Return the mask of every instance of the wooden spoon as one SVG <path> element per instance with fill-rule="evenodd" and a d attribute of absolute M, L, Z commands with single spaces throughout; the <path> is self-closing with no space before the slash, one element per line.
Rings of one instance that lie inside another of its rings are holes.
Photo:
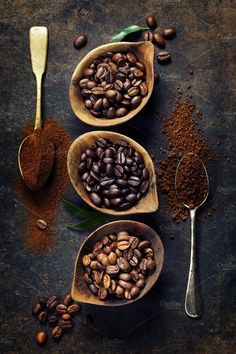
<path fill-rule="evenodd" d="M 70 101 L 72 109 L 77 117 L 85 123 L 95 126 L 105 127 L 117 125 L 125 122 L 136 116 L 147 103 L 152 93 L 154 84 L 154 69 L 153 65 L 154 55 L 154 45 L 150 42 L 138 42 L 134 43 L 130 42 L 121 42 L 117 43 L 109 43 L 96 48 L 87 54 L 81 61 L 75 70 L 72 76 L 70 86 Z M 143 99 L 140 105 L 135 109 L 130 111 L 125 117 L 109 119 L 105 118 L 96 118 L 86 109 L 83 97 L 81 95 L 78 83 L 83 76 L 84 69 L 90 65 L 96 57 L 104 54 L 110 51 L 115 52 L 133 52 L 146 67 L 146 82 L 148 90 L 148 94 Z"/>
<path fill-rule="evenodd" d="M 125 215 L 141 213 L 148 213 L 156 211 L 158 208 L 158 201 L 155 172 L 152 160 L 146 150 L 134 140 L 124 135 L 115 132 L 107 131 L 96 131 L 86 133 L 78 137 L 71 145 L 68 153 L 67 162 L 68 173 L 72 184 L 76 191 L 87 204 L 93 208 L 103 213 L 113 215 Z M 124 211 L 119 211 L 95 206 L 90 199 L 83 185 L 78 172 L 78 168 L 81 156 L 84 151 L 97 141 L 98 137 L 107 139 L 113 142 L 119 139 L 124 139 L 136 150 L 143 156 L 145 164 L 149 171 L 149 179 L 150 185 L 147 194 L 135 205 L 129 209 Z"/>
<path fill-rule="evenodd" d="M 128 305 L 142 298 L 150 290 L 157 280 L 161 272 L 164 258 L 164 249 L 160 238 L 154 230 L 146 224 L 134 221 L 126 220 L 121 220 L 108 223 L 98 228 L 89 235 L 80 248 L 75 263 L 74 274 L 71 294 L 74 300 L 79 302 L 92 304 L 96 305 L 113 307 L 117 306 Z M 127 230 L 132 234 L 146 240 L 151 241 L 150 245 L 154 251 L 154 259 L 156 263 L 156 270 L 147 278 L 147 282 L 145 287 L 137 298 L 132 300 L 120 299 L 113 299 L 102 301 L 96 296 L 91 293 L 83 279 L 84 269 L 82 263 L 82 259 L 84 255 L 89 253 L 95 242 L 99 240 L 102 236 L 116 232 L 122 231 Z"/>

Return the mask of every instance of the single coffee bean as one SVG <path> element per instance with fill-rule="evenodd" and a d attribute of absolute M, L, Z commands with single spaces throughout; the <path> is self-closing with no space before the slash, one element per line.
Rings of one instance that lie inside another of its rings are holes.
<path fill-rule="evenodd" d="M 123 257 L 119 257 L 117 260 L 117 264 L 120 269 L 124 271 L 128 271 L 130 267 L 130 266 L 127 260 Z"/>
<path fill-rule="evenodd" d="M 116 275 L 119 271 L 120 270 L 118 265 L 110 265 L 112 266 L 107 266 L 106 269 L 106 273 L 110 275 Z"/>
<path fill-rule="evenodd" d="M 163 34 L 164 38 L 169 39 L 173 38 L 176 34 L 176 30 L 172 27 L 171 28 L 167 28 L 163 30 Z"/>
<path fill-rule="evenodd" d="M 122 240 L 124 241 L 119 241 L 117 245 L 117 248 L 122 251 L 123 251 L 129 248 L 130 246 L 130 245 L 129 241 Z"/>
<path fill-rule="evenodd" d="M 169 52 L 165 51 L 161 52 L 160 51 L 157 55 L 157 58 L 159 62 L 159 63 L 164 64 L 170 61 L 171 57 Z"/>
<path fill-rule="evenodd" d="M 127 300 L 131 300 L 132 298 L 129 290 L 127 288 L 125 291 L 125 297 Z"/>
<path fill-rule="evenodd" d="M 48 300 L 46 305 L 49 311 L 53 311 L 56 307 L 58 305 L 58 301 L 57 296 L 53 296 L 48 299 L 50 300 Z"/>
<path fill-rule="evenodd" d="M 146 283 L 145 279 L 139 279 L 136 283 L 135 285 L 141 289 L 143 289 L 145 287 Z"/>
<path fill-rule="evenodd" d="M 125 295 L 124 294 L 124 290 L 121 286 L 117 285 L 115 292 L 118 297 Z"/>
<path fill-rule="evenodd" d="M 157 32 L 158 33 L 154 33 L 153 36 L 154 43 L 160 48 L 165 48 L 165 41 L 161 33 Z"/>
<path fill-rule="evenodd" d="M 71 319 L 71 315 L 67 313 L 66 313 L 62 315 L 61 318 L 66 321 L 70 320 Z"/>
<path fill-rule="evenodd" d="M 153 259 L 149 258 L 148 259 L 146 265 L 147 269 L 150 271 L 151 271 L 155 270 L 156 266 L 156 264 Z"/>
<path fill-rule="evenodd" d="M 83 34 L 75 38 L 73 43 L 75 48 L 75 49 L 79 49 L 83 47 L 87 42 L 87 38 L 86 35 Z"/>
<path fill-rule="evenodd" d="M 130 294 L 132 299 L 138 297 L 140 294 L 140 288 L 136 286 L 135 286 L 131 289 Z"/>
<path fill-rule="evenodd" d="M 146 96 L 148 92 L 148 90 L 146 85 L 143 81 L 139 86 L 139 91 L 142 97 Z"/>
<path fill-rule="evenodd" d="M 53 326 L 54 325 L 56 325 L 58 321 L 57 316 L 53 315 L 49 315 L 51 316 L 48 316 L 48 320 L 49 324 Z"/>
<path fill-rule="evenodd" d="M 128 112 L 126 108 L 124 107 L 122 107 L 116 110 L 116 117 L 121 117 L 125 116 Z"/>
<path fill-rule="evenodd" d="M 94 284 L 91 284 L 90 283 L 89 288 L 93 294 L 97 295 L 98 291 L 98 290 Z"/>
<path fill-rule="evenodd" d="M 45 307 L 47 302 L 47 298 L 42 296 L 40 297 L 39 298 L 39 304 L 43 307 Z"/>
<path fill-rule="evenodd" d="M 107 274 L 105 274 L 103 280 L 103 285 L 105 289 L 109 289 L 109 288 L 111 284 L 111 279 L 109 275 Z"/>
<path fill-rule="evenodd" d="M 51 332 L 53 339 L 57 340 L 61 337 L 63 332 L 61 326 L 58 325 L 56 326 L 52 329 L 52 334 Z"/>
<path fill-rule="evenodd" d="M 108 259 L 111 265 L 112 265 L 116 264 L 117 260 L 117 255 L 113 252 L 112 252 L 108 255 Z"/>
<path fill-rule="evenodd" d="M 133 281 L 135 281 L 135 282 L 139 280 L 139 276 L 137 271 L 133 269 L 130 273 L 130 275 Z"/>
<path fill-rule="evenodd" d="M 38 219 L 37 222 L 37 227 L 41 230 L 45 230 L 47 227 L 47 222 L 46 221 L 42 219 Z"/>
<path fill-rule="evenodd" d="M 98 194 L 93 192 L 93 193 L 90 194 L 91 201 L 97 206 L 100 206 L 102 202 L 102 201 L 99 195 Z"/>
<path fill-rule="evenodd" d="M 38 332 L 36 336 L 36 340 L 39 345 L 44 345 L 46 343 L 47 339 L 47 333 L 43 331 L 39 331 L 41 332 Z"/>
<path fill-rule="evenodd" d="M 157 25 L 156 18 L 152 15 L 148 16 L 146 19 L 146 23 L 149 28 L 154 29 L 158 26 Z"/>
<path fill-rule="evenodd" d="M 119 286 L 120 286 L 125 289 L 128 289 L 130 291 L 132 289 L 133 285 L 131 282 L 123 281 L 125 280 L 120 279 L 118 282 Z"/>
<path fill-rule="evenodd" d="M 44 311 L 42 311 L 38 316 L 39 321 L 44 324 L 47 320 L 47 313 Z"/>
<path fill-rule="evenodd" d="M 38 303 L 34 305 L 33 304 L 32 311 L 32 315 L 36 317 L 36 316 L 40 315 L 39 314 L 42 310 L 42 306 Z"/>
<path fill-rule="evenodd" d="M 66 306 L 63 304 L 58 304 L 56 308 L 56 312 L 60 315 L 61 315 L 67 312 L 67 306 Z"/>
<path fill-rule="evenodd" d="M 101 300 L 105 300 L 107 298 L 108 294 L 108 293 L 107 289 L 103 288 L 100 288 L 98 291 L 98 296 Z"/>
<path fill-rule="evenodd" d="M 88 266 L 90 264 L 91 260 L 89 256 L 87 255 L 85 255 L 82 260 L 82 262 L 84 266 Z"/>
<path fill-rule="evenodd" d="M 143 37 L 144 41 L 148 41 L 153 42 L 153 35 L 151 31 L 147 31 L 146 33 L 145 31 Z"/>
<path fill-rule="evenodd" d="M 131 248 L 124 250 L 123 254 L 124 258 L 128 260 L 129 261 L 133 256 L 133 249 Z"/>
<path fill-rule="evenodd" d="M 63 320 L 62 318 L 59 322 L 59 326 L 60 326 L 62 330 L 67 331 L 71 330 L 73 327 L 73 325 L 72 321 L 68 320 Z"/>
<path fill-rule="evenodd" d="M 130 260 L 129 262 L 132 267 L 134 267 L 138 265 L 139 261 L 137 257 L 135 256 L 133 256 Z"/>
<path fill-rule="evenodd" d="M 132 98 L 131 103 L 132 108 L 134 109 L 136 108 L 141 104 L 142 100 L 141 96 L 136 96 Z"/>
<path fill-rule="evenodd" d="M 139 250 L 146 247 L 150 244 L 150 241 L 146 240 L 142 240 L 142 242 L 141 240 L 138 246 L 138 248 Z"/>
<path fill-rule="evenodd" d="M 144 257 L 141 261 L 139 266 L 141 271 L 146 271 L 147 269 L 147 259 L 145 258 Z"/>
<path fill-rule="evenodd" d="M 154 254 L 154 252 L 152 248 L 148 247 L 149 248 L 145 248 L 144 251 L 145 254 L 147 258 L 153 258 Z"/>

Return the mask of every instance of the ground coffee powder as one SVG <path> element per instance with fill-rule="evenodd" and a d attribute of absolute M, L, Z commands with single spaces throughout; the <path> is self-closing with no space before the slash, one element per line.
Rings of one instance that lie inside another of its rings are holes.
<path fill-rule="evenodd" d="M 212 160 L 213 156 L 212 152 L 208 149 L 207 142 L 201 135 L 201 133 L 197 119 L 198 114 L 195 112 L 195 108 L 188 94 L 184 95 L 179 95 L 179 88 L 176 93 L 172 98 L 170 103 L 171 109 L 169 116 L 165 117 L 162 132 L 166 136 L 168 144 L 167 148 L 161 148 L 162 151 L 166 153 L 165 158 L 158 161 L 159 165 L 156 171 L 158 184 L 160 189 L 165 196 L 166 204 L 166 208 L 176 222 L 179 222 L 187 219 L 188 215 L 188 211 L 180 202 L 177 197 L 175 189 L 175 175 L 177 166 L 181 157 L 190 152 L 197 153 L 206 165 Z"/>
<path fill-rule="evenodd" d="M 50 176 L 46 184 L 39 191 L 32 191 L 28 189 L 21 178 L 18 184 L 17 189 L 19 200 L 24 207 L 27 214 L 27 219 L 25 227 L 26 242 L 32 251 L 37 252 L 43 252 L 49 249 L 53 243 L 53 232 L 55 228 L 54 220 L 56 215 L 58 204 L 67 187 L 68 183 L 67 168 L 66 164 L 67 154 L 71 141 L 66 129 L 53 120 L 47 120 L 42 131 L 46 139 L 51 140 L 54 145 L 55 152 L 53 168 Z M 37 219 L 42 219 L 46 221 L 47 224 L 47 228 L 42 230 L 37 227 Z M 23 137 L 27 136 L 33 132 L 33 126 L 26 126 L 23 130 Z"/>

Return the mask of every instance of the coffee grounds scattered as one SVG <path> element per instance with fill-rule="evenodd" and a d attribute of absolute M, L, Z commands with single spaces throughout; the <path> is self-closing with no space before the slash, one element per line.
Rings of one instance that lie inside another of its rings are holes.
<path fill-rule="evenodd" d="M 179 88 L 177 88 L 177 92 L 173 96 L 170 102 L 171 111 L 169 116 L 165 117 L 162 133 L 166 135 L 168 146 L 167 148 L 161 148 L 160 150 L 165 152 L 166 156 L 165 158 L 158 161 L 159 166 L 156 170 L 158 184 L 161 191 L 165 196 L 166 204 L 166 208 L 176 222 L 180 222 L 188 218 L 188 210 L 180 202 L 177 197 L 175 189 L 175 175 L 177 166 L 181 157 L 187 153 L 192 152 L 198 155 L 206 165 L 213 159 L 213 153 L 208 149 L 207 142 L 201 135 L 201 131 L 198 124 L 197 119 L 199 112 L 196 114 L 194 105 L 190 99 L 189 94 L 182 95 L 182 91 L 179 95 Z"/>
<path fill-rule="evenodd" d="M 66 129 L 53 120 L 47 120 L 42 131 L 45 136 L 45 139 L 51 140 L 54 144 L 55 154 L 52 172 L 46 184 L 39 191 L 32 191 L 27 188 L 23 180 L 21 178 L 17 186 L 17 190 L 21 204 L 23 205 L 26 211 L 27 215 L 25 230 L 26 241 L 29 248 L 34 252 L 44 252 L 51 248 L 53 244 L 53 233 L 55 226 L 54 220 L 56 215 L 58 204 L 68 185 L 67 167 L 66 164 L 67 154 L 71 141 L 71 140 Z M 37 226 L 37 219 L 44 219 L 47 223 L 47 228 L 44 230 L 40 230 Z M 23 138 L 27 136 L 33 132 L 33 126 L 27 126 L 23 128 Z"/>

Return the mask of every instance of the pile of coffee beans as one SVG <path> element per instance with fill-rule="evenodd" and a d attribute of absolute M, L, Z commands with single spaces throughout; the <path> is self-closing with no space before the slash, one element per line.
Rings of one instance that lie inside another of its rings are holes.
<path fill-rule="evenodd" d="M 153 15 L 146 17 L 146 23 L 150 30 L 144 33 L 143 39 L 146 41 L 150 41 L 157 45 L 157 47 L 161 48 L 161 49 L 165 48 L 166 43 L 165 40 L 171 39 L 176 36 L 176 31 L 173 27 L 165 28 L 164 30 L 155 32 L 152 30 L 155 30 L 157 26 L 157 22 L 155 17 Z M 160 64 L 164 64 L 170 61 L 171 60 L 171 56 L 169 51 L 162 51 L 157 53 L 157 59 Z"/>
<path fill-rule="evenodd" d="M 99 138 L 96 142 L 89 147 L 81 156 L 79 167 L 79 174 L 92 203 L 98 207 L 113 209 L 121 211 L 129 209 L 135 204 L 147 193 L 149 186 L 149 174 L 148 169 L 145 165 L 142 155 L 131 146 L 126 140 L 120 139 L 113 142 L 103 138 Z"/>
<path fill-rule="evenodd" d="M 134 53 L 119 53 L 107 52 L 105 55 L 95 58 L 89 67 L 84 70 L 83 77 L 79 82 L 79 86 L 81 94 L 85 101 L 85 105 L 92 115 L 98 118 L 108 118 L 123 117 L 130 111 L 138 107 L 141 103 L 143 97 L 147 95 L 148 91 L 145 79 L 145 65 L 141 62 Z"/>
<path fill-rule="evenodd" d="M 73 324 L 72 320 L 73 316 L 77 314 L 80 310 L 80 306 L 74 302 L 70 294 L 66 294 L 60 302 L 59 299 L 56 295 L 52 296 L 48 299 L 45 297 L 40 297 L 37 302 L 32 308 L 32 315 L 38 319 L 41 324 L 48 324 L 51 328 L 51 335 L 53 339 L 57 340 L 61 337 L 63 333 L 71 331 L 73 328 Z M 39 345 L 45 344 L 48 336 L 46 331 L 40 331 L 36 336 L 36 340 Z"/>
<path fill-rule="evenodd" d="M 98 296 L 100 300 L 104 301 L 108 298 L 115 298 L 131 300 L 139 296 L 141 291 L 146 286 L 146 279 L 149 274 L 155 270 L 156 266 L 154 259 L 154 252 L 150 245 L 149 241 L 135 236 L 126 231 L 119 232 L 103 236 L 100 241 L 96 242 L 91 253 L 84 255 L 82 262 L 85 270 L 84 275 L 84 279 L 92 293 Z"/>

